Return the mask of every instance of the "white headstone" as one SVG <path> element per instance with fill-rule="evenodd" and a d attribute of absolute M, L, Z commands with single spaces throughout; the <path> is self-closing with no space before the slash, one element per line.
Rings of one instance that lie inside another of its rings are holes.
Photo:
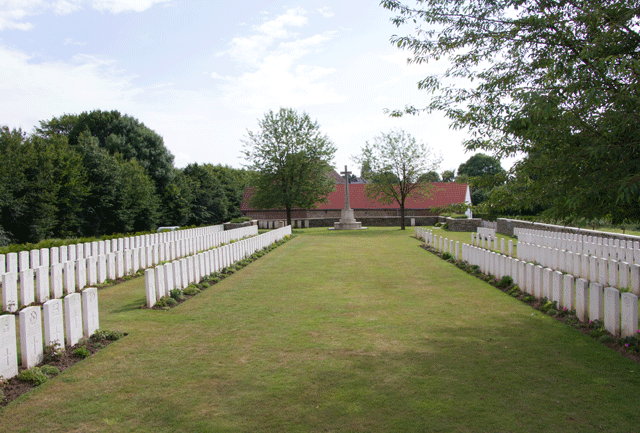
<path fill-rule="evenodd" d="M 20 343 L 21 349 L 22 367 L 27 369 L 33 367 L 42 362 L 43 356 L 43 343 L 41 317 L 41 310 L 39 306 L 33 306 L 22 309 L 19 314 L 20 332 Z"/>
<path fill-rule="evenodd" d="M 602 257 L 598 258 L 598 283 L 604 286 L 608 284 L 608 260 Z"/>
<path fill-rule="evenodd" d="M 125 274 L 124 254 L 122 250 L 118 250 L 115 254 L 116 254 L 116 277 L 118 278 L 122 278 Z"/>
<path fill-rule="evenodd" d="M 30 259 L 30 266 L 32 269 L 36 269 L 41 266 L 40 265 L 40 251 L 36 249 L 34 249 L 29 251 Z"/>
<path fill-rule="evenodd" d="M 49 268 L 44 266 L 36 269 L 36 299 L 38 303 L 43 303 L 50 299 L 50 284 Z"/>
<path fill-rule="evenodd" d="M 98 292 L 96 288 L 87 288 L 82 293 L 82 308 L 84 313 L 83 316 L 83 326 L 84 336 L 88 338 L 99 328 Z"/>
<path fill-rule="evenodd" d="M 63 280 L 63 286 L 67 293 L 72 293 L 76 291 L 76 282 L 75 265 L 75 261 L 70 260 L 64 263 Z"/>
<path fill-rule="evenodd" d="M 563 288 L 562 307 L 572 311 L 575 307 L 575 279 L 573 275 L 569 274 L 564 274 L 563 279 Z"/>
<path fill-rule="evenodd" d="M 9 314 L 0 316 L 0 376 L 5 380 L 12 378 L 18 374 L 17 349 L 15 317 L 14 315 Z"/>
<path fill-rule="evenodd" d="M 189 284 L 188 275 L 188 260 L 185 258 L 183 258 L 179 260 L 180 268 L 180 273 L 181 287 L 182 289 L 186 288 Z"/>
<path fill-rule="evenodd" d="M 606 330 L 614 336 L 618 336 L 620 332 L 620 294 L 618 290 L 612 287 L 606 287 L 604 290 L 604 325 Z"/>
<path fill-rule="evenodd" d="M 166 294 L 169 295 L 171 290 L 175 289 L 175 280 L 173 274 L 173 267 L 172 263 L 165 263 L 163 266 L 165 275 L 164 276 L 165 289 L 164 289 Z"/>
<path fill-rule="evenodd" d="M 556 301 L 559 309 L 562 304 L 563 281 L 562 283 L 563 276 L 562 272 L 558 271 L 554 271 L 552 275 L 552 280 L 551 301 Z"/>
<path fill-rule="evenodd" d="M 64 297 L 65 325 L 65 332 L 66 342 L 68 346 L 74 346 L 83 336 L 82 318 L 81 297 L 81 293 L 72 293 Z"/>
<path fill-rule="evenodd" d="M 51 274 L 50 278 L 51 288 L 50 286 L 52 297 L 57 299 L 62 298 L 63 294 L 63 265 L 58 263 L 57 263 L 52 265 L 50 270 Z"/>
<path fill-rule="evenodd" d="M 539 298 L 539 299 L 543 297 L 543 267 L 537 264 L 533 269 L 533 274 L 532 272 L 533 280 L 533 291 L 534 297 Z"/>
<path fill-rule="evenodd" d="M 63 303 L 62 299 L 53 299 L 44 303 L 43 307 L 44 325 L 44 346 L 50 346 L 56 344 L 61 348 L 65 348 L 65 342 L 63 320 Z"/>
<path fill-rule="evenodd" d="M 151 308 L 157 302 L 155 276 L 155 271 L 153 268 L 145 269 L 145 289 L 146 293 L 147 307 Z"/>
<path fill-rule="evenodd" d="M 544 268 L 542 271 L 542 297 L 548 299 L 546 300 L 551 300 L 552 282 L 552 278 L 553 270 L 550 268 Z"/>
<path fill-rule="evenodd" d="M 78 291 L 82 290 L 87 284 L 87 280 L 86 276 L 87 268 L 86 263 L 87 259 L 81 258 L 83 259 L 77 259 L 75 264 L 76 272 L 76 287 Z"/>
<path fill-rule="evenodd" d="M 165 272 L 163 266 L 158 266 L 154 268 L 155 272 L 156 294 L 156 298 L 159 299 L 168 294 L 165 291 L 165 285 L 164 278 Z"/>
<path fill-rule="evenodd" d="M 2 283 L 2 305 L 4 311 L 13 312 L 17 311 L 18 307 L 17 273 L 10 272 L 3 274 L 1 279 Z"/>
<path fill-rule="evenodd" d="M 35 301 L 35 288 L 34 281 L 35 273 L 33 269 L 27 269 L 20 272 L 20 303 L 23 307 L 29 305 Z"/>
<path fill-rule="evenodd" d="M 599 320 L 603 320 L 604 307 L 603 296 L 604 298 L 603 286 L 597 283 L 591 282 L 589 286 L 589 320 L 592 321 Z"/>
<path fill-rule="evenodd" d="M 621 336 L 624 337 L 632 336 L 636 335 L 638 328 L 638 298 L 636 295 L 629 293 L 621 293 Z"/>
<path fill-rule="evenodd" d="M 576 308 L 576 315 L 578 319 L 582 322 L 586 322 L 588 319 L 588 295 L 589 297 L 588 288 L 588 281 L 582 278 L 576 279 L 576 296 L 575 300 Z"/>
<path fill-rule="evenodd" d="M 50 263 L 51 265 L 56 264 L 61 262 L 60 259 L 59 247 L 52 247 L 49 249 Z"/>

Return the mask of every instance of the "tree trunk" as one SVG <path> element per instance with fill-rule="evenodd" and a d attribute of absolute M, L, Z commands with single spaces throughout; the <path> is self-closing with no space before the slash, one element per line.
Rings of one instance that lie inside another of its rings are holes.
<path fill-rule="evenodd" d="M 401 203 L 400 206 L 401 224 L 401 230 L 405 230 L 405 210 L 404 203 Z"/>
<path fill-rule="evenodd" d="M 287 221 L 287 225 L 291 226 L 291 208 L 289 207 L 286 208 Z"/>

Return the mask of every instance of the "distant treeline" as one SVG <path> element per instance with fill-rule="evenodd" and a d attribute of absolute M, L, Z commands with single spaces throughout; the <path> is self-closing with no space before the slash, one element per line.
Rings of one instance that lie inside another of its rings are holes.
<path fill-rule="evenodd" d="M 79 114 L 68 114 L 45 121 L 31 134 L 4 126 L 0 128 L 0 246 L 10 243 L 38 242 L 50 238 L 86 237 L 153 230 L 160 226 L 218 224 L 241 214 L 239 209 L 248 175 L 247 171 L 219 165 L 192 164 L 180 170 L 173 166 L 174 156 L 165 148 L 162 137 L 134 118 L 115 111 L 92 111 Z"/>

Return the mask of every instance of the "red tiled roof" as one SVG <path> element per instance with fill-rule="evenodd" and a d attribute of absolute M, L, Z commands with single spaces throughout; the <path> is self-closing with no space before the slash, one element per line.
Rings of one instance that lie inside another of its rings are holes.
<path fill-rule="evenodd" d="M 405 204 L 405 209 L 426 209 L 443 206 L 450 204 L 461 203 L 465 202 L 468 185 L 459 183 L 432 183 L 433 188 L 430 197 L 424 198 L 408 198 Z M 350 207 L 353 209 L 399 209 L 399 205 L 395 201 L 390 204 L 382 204 L 374 200 L 369 200 L 365 193 L 366 184 L 349 184 L 349 193 Z M 340 185 L 335 185 L 335 190 L 328 195 L 327 203 L 321 203 L 317 204 L 316 209 L 324 210 L 343 209 L 345 200 L 345 192 L 344 184 Z M 245 211 L 259 210 L 251 208 L 249 204 L 250 198 L 253 194 L 253 188 L 246 188 L 240 210 Z"/>

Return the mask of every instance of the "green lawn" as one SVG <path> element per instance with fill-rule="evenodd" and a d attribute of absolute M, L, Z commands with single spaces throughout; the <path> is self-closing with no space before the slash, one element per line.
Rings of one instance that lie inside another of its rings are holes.
<path fill-rule="evenodd" d="M 144 280 L 138 279 L 99 291 L 101 329 L 123 329 L 130 334 L 0 410 L 0 431 L 15 432 L 73 431 L 226 432 L 551 432 L 637 432 L 640 377 L 640 366 L 576 331 L 532 309 L 420 248 L 412 229 L 372 228 L 365 231 L 335 232 L 324 229 L 295 230 L 296 238 L 177 308 L 165 312 L 138 308 L 144 304 Z"/>

